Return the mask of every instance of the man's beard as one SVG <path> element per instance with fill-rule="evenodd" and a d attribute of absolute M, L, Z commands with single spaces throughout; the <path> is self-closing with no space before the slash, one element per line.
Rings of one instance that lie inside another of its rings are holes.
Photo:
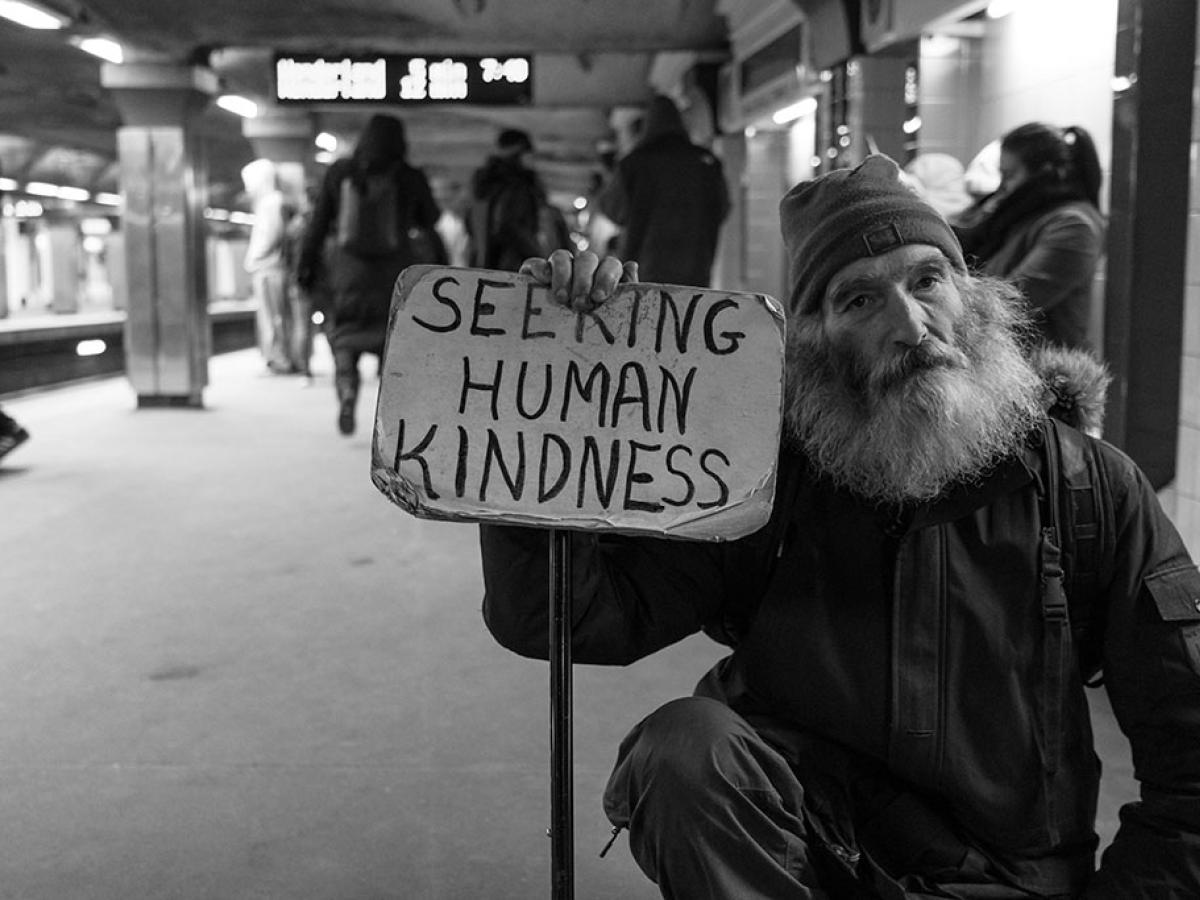
<path fill-rule="evenodd" d="M 979 481 L 998 462 L 1016 451 L 1042 414 L 1040 380 L 1021 350 L 1028 328 L 1023 302 L 1014 288 L 997 279 L 954 276 L 965 310 L 954 326 L 953 347 L 931 336 L 919 345 L 886 360 L 870 361 L 851 351 L 834 348 L 825 337 L 819 316 L 796 316 L 789 324 L 786 429 L 822 474 L 861 497 L 883 504 L 933 500 L 954 483 Z"/>

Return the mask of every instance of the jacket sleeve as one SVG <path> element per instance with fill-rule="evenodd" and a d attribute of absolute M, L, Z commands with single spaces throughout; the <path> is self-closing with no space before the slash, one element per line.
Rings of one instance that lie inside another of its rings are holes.
<path fill-rule="evenodd" d="M 1135 776 L 1140 784 L 1140 799 L 1121 808 L 1120 828 L 1085 896 L 1091 900 L 1132 900 L 1165 897 L 1200 897 L 1200 575 L 1143 474 L 1127 459 L 1107 447 L 1116 543 L 1108 595 L 1108 619 L 1104 643 L 1105 679 L 1118 723 L 1130 742 Z"/>
<path fill-rule="evenodd" d="M 630 200 L 629 191 L 623 165 L 617 164 L 609 181 L 602 190 L 597 198 L 597 204 L 600 212 L 618 226 L 624 226 L 628 223 Z"/>
<path fill-rule="evenodd" d="M 422 228 L 431 229 L 436 223 L 442 213 L 433 196 L 431 187 L 427 178 L 421 170 L 414 170 L 414 177 L 412 178 L 414 194 L 414 224 Z"/>
<path fill-rule="evenodd" d="M 573 659 L 582 663 L 626 665 L 694 633 L 717 613 L 723 595 L 722 550 L 719 545 L 654 538 L 571 533 Z M 549 622 L 549 543 L 551 531 L 511 526 L 480 525 L 485 592 L 483 613 L 486 625 L 498 642 L 521 655 L 543 659 L 548 658 Z"/>
<path fill-rule="evenodd" d="M 1047 310 L 1057 305 L 1082 285 L 1088 284 L 1093 276 L 1101 253 L 1102 235 L 1096 224 L 1077 210 L 1068 210 L 1050 217 L 1043 225 L 1028 252 L 1006 276 L 1018 284 L 1033 309 Z"/>

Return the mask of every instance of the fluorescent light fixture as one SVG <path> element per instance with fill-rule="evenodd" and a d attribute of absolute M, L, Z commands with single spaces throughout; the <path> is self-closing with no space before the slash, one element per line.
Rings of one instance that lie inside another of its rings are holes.
<path fill-rule="evenodd" d="M 922 126 L 922 121 L 919 116 L 915 116 L 905 121 L 902 125 L 902 129 L 905 134 L 913 134 L 919 130 Z"/>
<path fill-rule="evenodd" d="M 120 65 L 123 61 L 123 49 L 119 43 L 111 39 L 99 37 L 80 38 L 76 43 L 79 49 L 108 62 Z"/>
<path fill-rule="evenodd" d="M 0 191 L 12 192 L 17 190 L 20 183 L 10 178 L 0 177 Z"/>
<path fill-rule="evenodd" d="M 318 164 L 327 165 L 334 161 L 334 156 L 331 152 L 322 150 L 317 152 L 314 157 L 315 160 Z"/>
<path fill-rule="evenodd" d="M 89 191 L 80 188 L 65 186 L 60 186 L 56 192 L 56 196 L 60 199 L 72 201 L 83 202 L 89 200 L 91 195 Z"/>
<path fill-rule="evenodd" d="M 0 16 L 28 28 L 39 30 L 59 30 L 70 24 L 70 18 L 57 11 L 31 0 L 0 0 Z"/>
<path fill-rule="evenodd" d="M 257 118 L 257 104 L 247 98 L 236 95 L 222 95 L 216 101 L 218 106 L 230 112 L 245 118 Z"/>
<path fill-rule="evenodd" d="M 229 221 L 234 224 L 252 226 L 257 218 L 253 214 L 239 211 L 234 211 L 229 214 Z"/>
<path fill-rule="evenodd" d="M 991 0 L 986 9 L 986 14 L 989 19 L 997 19 L 1002 18 L 1014 12 L 1017 8 L 1019 4 L 1019 0 Z"/>
<path fill-rule="evenodd" d="M 76 354 L 81 357 L 102 355 L 106 351 L 107 347 L 106 342 L 100 339 L 88 339 L 79 342 L 76 347 Z"/>
<path fill-rule="evenodd" d="M 800 101 L 777 110 L 772 117 L 773 122 L 780 125 L 788 123 L 805 116 L 810 115 L 816 111 L 818 104 L 816 98 L 808 97 Z"/>
<path fill-rule="evenodd" d="M 108 218 L 94 217 L 92 218 L 85 218 L 80 221 L 80 230 L 82 234 L 89 236 L 103 236 L 112 232 L 112 225 Z"/>
<path fill-rule="evenodd" d="M 107 192 L 99 192 L 94 195 L 93 200 L 98 204 L 109 206 L 120 206 L 122 201 L 121 195 Z"/>
<path fill-rule="evenodd" d="M 573 205 L 576 210 L 582 210 L 586 208 L 588 204 L 587 198 L 583 196 L 578 196 L 573 200 Z"/>
<path fill-rule="evenodd" d="M 28 182 L 25 186 L 25 193 L 36 196 L 53 197 L 58 197 L 60 188 L 58 185 L 40 182 Z"/>
<path fill-rule="evenodd" d="M 314 141 L 315 145 L 320 149 L 329 153 L 335 152 L 338 147 L 338 142 L 337 137 L 327 132 L 321 132 L 316 137 Z"/>
<path fill-rule="evenodd" d="M 204 217 L 216 221 L 228 221 L 230 216 L 229 211 L 224 209 L 214 208 L 209 207 L 204 210 Z"/>

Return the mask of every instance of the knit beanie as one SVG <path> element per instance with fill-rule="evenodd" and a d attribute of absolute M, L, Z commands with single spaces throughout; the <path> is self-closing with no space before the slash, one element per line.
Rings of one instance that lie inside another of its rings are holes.
<path fill-rule="evenodd" d="M 855 168 L 836 170 L 793 187 L 780 202 L 781 231 L 789 262 L 790 309 L 810 313 L 819 309 L 829 280 L 846 265 L 867 257 L 881 255 L 903 244 L 927 244 L 938 248 L 959 272 L 967 271 L 959 241 L 945 219 L 902 180 L 899 166 L 887 156 L 874 154 Z"/>

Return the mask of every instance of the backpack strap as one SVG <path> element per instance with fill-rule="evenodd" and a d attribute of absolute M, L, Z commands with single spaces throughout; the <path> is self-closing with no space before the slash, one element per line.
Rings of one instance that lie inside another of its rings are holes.
<path fill-rule="evenodd" d="M 1066 618 L 1074 645 L 1078 648 L 1080 672 L 1088 686 L 1100 685 L 1101 649 L 1105 611 L 1097 595 L 1103 580 L 1102 571 L 1111 530 L 1105 525 L 1112 520 L 1106 509 L 1107 494 L 1103 468 L 1099 465 L 1094 442 L 1076 430 L 1048 418 L 1043 426 L 1044 490 L 1041 499 L 1043 511 L 1043 538 L 1050 532 L 1059 550 L 1066 604 Z M 1044 614 L 1051 615 L 1045 604 L 1049 602 L 1043 597 Z"/>

